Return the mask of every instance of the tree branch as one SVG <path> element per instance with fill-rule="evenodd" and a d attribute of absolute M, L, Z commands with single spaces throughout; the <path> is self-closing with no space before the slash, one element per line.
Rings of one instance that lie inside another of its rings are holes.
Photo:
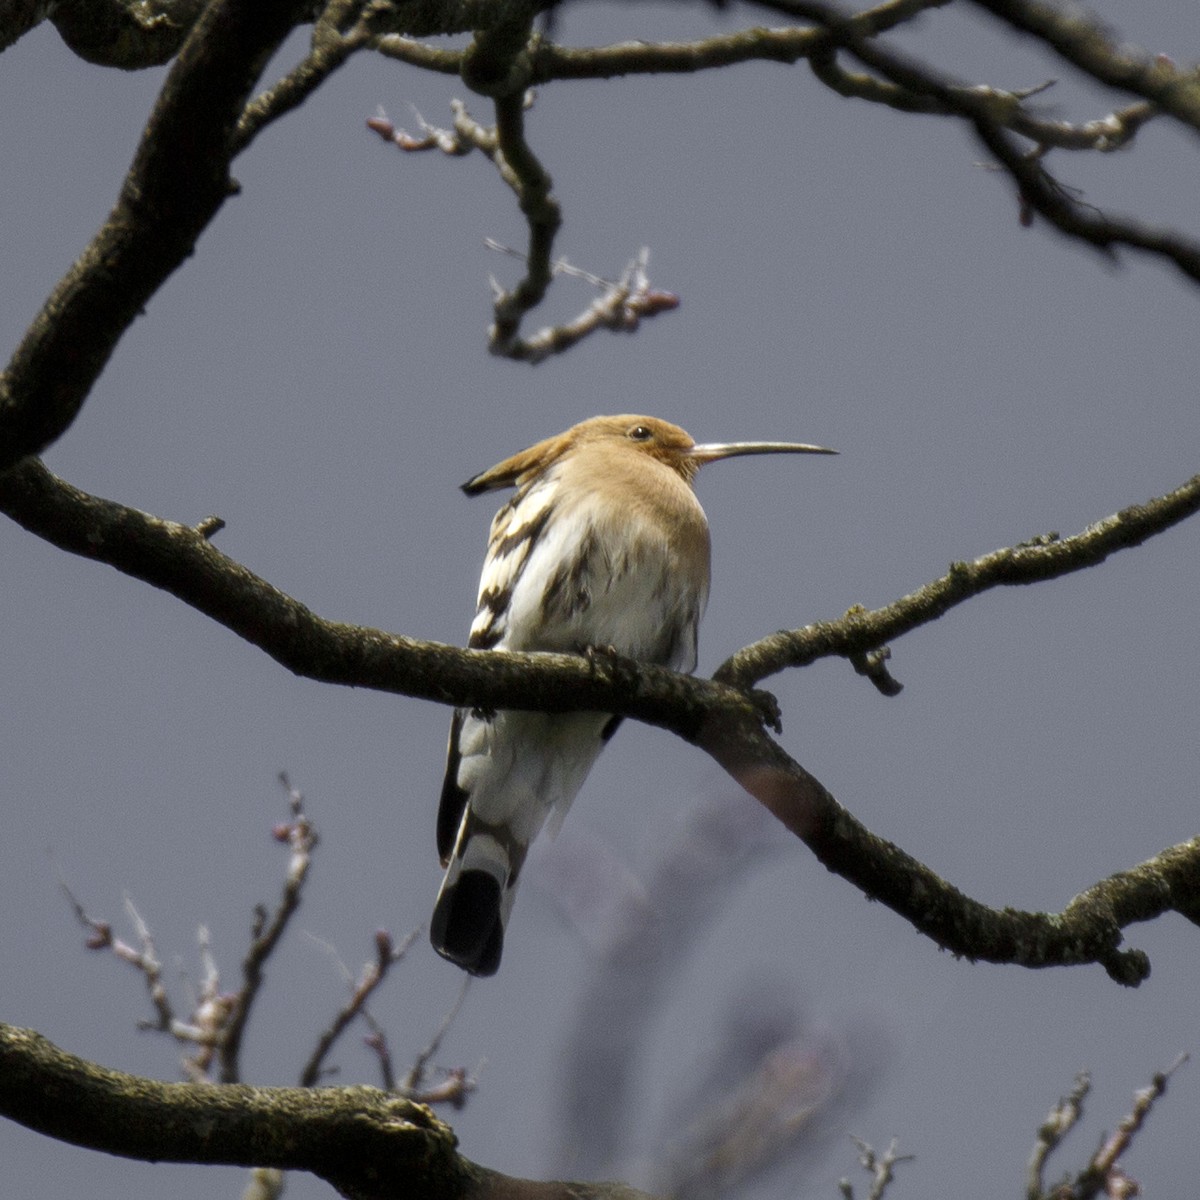
<path fill-rule="evenodd" d="M 564 47 L 544 39 L 537 40 L 531 47 L 532 83 L 572 79 L 604 79 L 639 74 L 687 74 L 745 62 L 768 61 L 792 64 L 809 55 L 814 49 L 827 41 L 824 31 L 810 28 L 772 28 L 757 27 L 695 41 L 662 43 L 628 42 L 599 47 Z"/>
<path fill-rule="evenodd" d="M 1064 541 L 1053 535 L 955 565 L 947 575 L 876 613 L 853 611 L 841 620 L 761 640 L 733 657 L 710 681 L 643 664 L 581 656 L 464 650 L 324 620 L 219 552 L 209 541 L 210 522 L 194 530 L 81 492 L 53 476 L 40 462 L 30 461 L 0 478 L 0 510 L 64 550 L 101 561 L 175 595 L 258 646 L 297 674 L 327 682 L 366 687 L 449 704 L 502 708 L 614 712 L 664 728 L 698 745 L 803 841 L 826 866 L 903 917 L 940 946 L 967 958 L 1037 967 L 1097 962 L 1118 982 L 1134 986 L 1149 975 L 1149 962 L 1141 951 L 1118 951 L 1123 927 L 1173 910 L 1200 922 L 1200 839 L 1181 844 L 1080 894 L 1060 915 L 991 909 L 967 897 L 908 854 L 864 828 L 763 730 L 778 719 L 771 698 L 745 689 L 764 674 L 830 653 L 853 656 L 936 618 L 958 603 L 1000 584 L 1025 584 L 1084 569 L 1173 525 L 1200 508 L 1200 475 L 1161 499 L 1123 511 Z"/>
<path fill-rule="evenodd" d="M 596 710 L 621 712 L 693 739 L 710 711 L 744 711 L 761 720 L 766 700 L 739 689 L 647 665 L 562 654 L 473 651 L 326 620 L 219 551 L 210 541 L 208 521 L 193 529 L 80 491 L 54 476 L 39 460 L 28 460 L 0 478 L 0 511 L 61 549 L 102 562 L 173 595 L 255 645 L 296 674 L 322 682 L 365 687 L 445 704 L 572 711 Z"/>
<path fill-rule="evenodd" d="M 230 194 L 231 133 L 247 97 L 269 57 L 311 6 L 311 0 L 214 0 L 195 25 L 167 78 L 117 202 L 101 230 L 51 294 L 0 379 L 0 471 L 48 446 L 71 424 L 123 333 L 164 281 L 192 252 L 197 239 Z"/>
<path fill-rule="evenodd" d="M 64 1052 L 35 1032 L 0 1024 L 0 1113 L 38 1132 L 75 1145 L 148 1162 L 200 1163 L 310 1171 L 353 1200 L 393 1200 L 398 1194 L 418 1200 L 640 1200 L 642 1194 L 618 1184 L 546 1183 L 514 1179 L 483 1168 L 455 1153 L 455 1134 L 423 1105 L 370 1088 L 253 1088 L 240 1085 L 199 1086 L 183 1083 L 162 1083 L 106 1069 Z"/>
<path fill-rule="evenodd" d="M 1151 101 L 1158 109 L 1195 130 L 1200 132 L 1200 78 L 1195 71 L 1179 72 L 1169 60 L 1134 51 L 1126 43 L 1119 44 L 1112 34 L 1081 7 L 1050 4 L 1040 0 L 972 0 L 976 5 L 1006 23 L 1053 49 L 1064 59 L 1095 80 Z"/>
<path fill-rule="evenodd" d="M 494 321 L 489 331 L 489 349 L 498 356 L 520 357 L 518 334 L 521 318 L 541 302 L 552 278 L 552 249 L 562 219 L 560 207 L 552 192 L 552 181 L 526 140 L 524 126 L 524 94 L 497 97 L 495 104 L 497 122 L 495 128 L 496 152 L 492 159 L 504 180 L 515 194 L 529 230 L 525 275 L 514 289 L 498 291 L 493 303 Z"/>
<path fill-rule="evenodd" d="M 756 0 L 761 6 L 822 25 L 830 41 L 809 51 L 809 62 L 816 76 L 839 94 L 855 96 L 904 111 L 958 116 L 970 122 L 981 140 L 1018 185 L 1025 214 L 1039 211 L 1061 232 L 1110 254 L 1120 244 L 1167 259 L 1193 282 L 1200 282 L 1200 243 L 1168 228 L 1152 228 L 1130 218 L 1111 216 L 1081 202 L 1047 173 L 1041 161 L 1048 147 L 1108 151 L 1130 142 L 1140 128 L 1170 101 L 1173 115 L 1200 130 L 1200 85 L 1195 74 L 1180 74 L 1171 63 L 1148 63 L 1125 56 L 1101 41 L 1099 51 L 1093 43 L 1098 34 L 1085 20 L 1080 23 L 1089 32 L 1081 41 L 1092 49 L 1078 54 L 1080 67 L 1102 82 L 1124 81 L 1121 85 L 1152 102 L 1128 107 L 1080 126 L 1039 118 L 1023 105 L 1029 94 L 967 85 L 885 47 L 863 23 L 863 14 L 851 15 L 824 0 Z M 1000 0 L 984 7 L 1020 11 L 1040 29 L 1041 17 L 1074 46 L 1063 31 L 1075 18 L 1058 21 L 1054 11 L 1034 1 Z M 845 49 L 883 79 L 848 71 L 836 61 L 835 47 Z M 1016 143 L 1005 131 L 1012 130 L 1034 142 L 1028 150 Z"/>
<path fill-rule="evenodd" d="M 1150 226 L 1129 218 L 1111 216 L 1078 200 L 1044 170 L 1040 154 L 1023 151 L 1001 128 L 985 118 L 973 121 L 978 137 L 1017 183 L 1022 203 L 1047 218 L 1058 231 L 1114 257 L 1115 248 L 1122 245 L 1160 257 L 1171 263 L 1190 281 L 1200 284 L 1200 242 L 1185 237 L 1170 228 Z"/>
<path fill-rule="evenodd" d="M 1200 924 L 1200 837 L 1170 848 L 1136 867 L 1109 877 L 1080 894 L 1059 914 L 993 909 L 968 897 L 904 851 L 867 830 L 809 773 L 791 759 L 755 722 L 744 720 L 716 720 L 696 740 L 736 781 L 797 835 L 826 867 L 855 885 L 870 899 L 879 900 L 943 948 L 969 960 L 1016 964 L 1031 968 L 1099 963 L 1116 982 L 1135 987 L 1150 975 L 1150 960 L 1139 950 L 1118 950 L 1124 926 L 1175 911 Z"/>
<path fill-rule="evenodd" d="M 243 959 L 241 985 L 231 999 L 226 1016 L 221 1025 L 218 1046 L 219 1078 L 222 1083 L 240 1082 L 240 1053 L 248 1020 L 265 978 L 264 969 L 300 904 L 318 835 L 303 810 L 303 796 L 285 783 L 289 794 L 292 820 L 276 829 L 276 839 L 287 844 L 292 853 L 279 900 L 270 914 L 260 909 L 253 926 L 251 943 Z"/>
<path fill-rule="evenodd" d="M 70 0 L 55 4 L 50 18 L 65 42 L 75 53 L 88 62 L 129 70 L 164 64 L 176 53 L 204 7 L 206 0 L 156 0 L 149 4 L 141 0 Z"/>
<path fill-rule="evenodd" d="M 55 4 L 42 0 L 17 0 L 3 5 L 0 14 L 0 49 L 4 49 L 42 21 L 49 19 L 70 49 L 84 60 L 99 65 L 134 70 L 165 63 L 176 53 L 204 6 L 205 0 L 59 0 Z"/>
<path fill-rule="evenodd" d="M 768 636 L 738 651 L 719 668 L 713 678 L 737 686 L 748 687 L 785 668 L 806 665 L 821 657 L 849 656 L 878 647 L 935 620 L 956 606 L 995 587 L 1030 585 L 1099 565 L 1115 552 L 1135 546 L 1185 520 L 1200 509 L 1200 478 L 1199 474 L 1176 489 L 1145 504 L 1128 507 L 1065 539 L 1052 533 L 980 556 L 974 561 L 953 563 L 948 573 L 878 610 L 853 609 L 838 621 L 822 622 Z"/>
<path fill-rule="evenodd" d="M 390 7 L 375 0 L 330 0 L 314 25 L 309 54 L 286 76 L 247 104 L 238 121 L 231 144 L 231 156 L 240 153 L 264 127 L 298 107 L 336 70 L 354 53 L 371 45 L 376 37 L 376 23 Z"/>
<path fill-rule="evenodd" d="M 1090 1076 L 1086 1071 L 1077 1076 L 1071 1092 L 1053 1107 L 1038 1130 L 1036 1142 L 1027 1167 L 1026 1200 L 1091 1200 L 1100 1195 L 1113 1198 L 1141 1195 L 1141 1188 L 1125 1172 L 1120 1161 L 1144 1126 L 1156 1102 L 1165 1094 L 1168 1083 L 1176 1070 L 1188 1060 L 1183 1054 L 1167 1070 L 1155 1073 L 1149 1086 L 1136 1092 L 1131 1111 L 1121 1119 L 1114 1134 L 1105 1136 L 1085 1167 L 1077 1173 L 1061 1176 L 1048 1186 L 1044 1183 L 1047 1160 L 1082 1118 L 1085 1100 L 1091 1089 Z"/>

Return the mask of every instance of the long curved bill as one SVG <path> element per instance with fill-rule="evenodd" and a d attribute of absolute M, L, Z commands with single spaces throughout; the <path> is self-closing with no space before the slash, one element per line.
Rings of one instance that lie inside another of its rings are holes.
<path fill-rule="evenodd" d="M 713 443 L 695 445 L 686 452 L 688 457 L 701 464 L 736 456 L 782 453 L 796 453 L 833 455 L 839 453 L 835 450 L 811 444 L 784 442 L 747 442 Z"/>

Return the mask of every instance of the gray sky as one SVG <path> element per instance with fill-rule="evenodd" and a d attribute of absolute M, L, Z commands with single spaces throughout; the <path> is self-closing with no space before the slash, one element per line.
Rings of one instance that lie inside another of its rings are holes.
<path fill-rule="evenodd" d="M 1113 266 L 1018 220 L 1012 190 L 960 128 L 832 97 L 802 67 L 755 65 L 699 78 L 557 85 L 542 92 L 528 124 L 567 214 L 558 250 L 586 270 L 611 276 L 647 244 L 653 280 L 683 301 L 632 338 L 602 336 L 535 370 L 487 356 L 488 274 L 516 276 L 482 239 L 522 243 L 511 197 L 482 157 L 401 156 L 362 128 L 380 104 L 399 123 L 446 121 L 454 82 L 364 57 L 258 142 L 234 168 L 243 188 L 120 346 L 79 420 L 46 461 L 73 484 L 178 521 L 223 516 L 219 547 L 323 616 L 461 644 L 469 624 L 492 499 L 465 500 L 459 482 L 519 448 L 597 412 L 644 411 L 681 423 L 699 440 L 791 438 L 839 447 L 840 459 L 743 460 L 707 467 L 697 486 L 714 532 L 714 579 L 699 669 L 772 630 L 887 602 L 969 557 L 1054 529 L 1064 534 L 1177 485 L 1198 470 L 1196 297 L 1160 265 Z M 62 552 L 0 524 L 2 706 L 0 885 L 3 1017 L 111 1067 L 174 1079 L 175 1047 L 134 1027 L 150 1010 L 134 972 L 84 949 L 56 880 L 123 931 L 126 892 L 151 924 L 173 984 L 178 960 L 196 977 L 195 927 L 205 922 L 231 988 L 253 904 L 274 899 L 287 857 L 267 836 L 285 812 L 275 773 L 289 771 L 323 837 L 305 904 L 250 1025 L 247 1081 L 290 1084 L 344 991 L 322 939 L 357 972 L 377 926 L 401 935 L 427 920 L 440 875 L 432 835 L 449 713 L 429 704 L 304 682 L 167 595 Z M 893 647 L 903 695 L 886 701 L 844 664 L 827 663 L 769 681 L 784 709 L 784 745 L 861 819 L 983 902 L 1057 910 L 1085 885 L 1195 834 L 1198 524 L 1193 522 L 1080 577 L 977 600 Z M 873 1085 L 802 1179 L 809 1195 L 829 1197 L 854 1160 L 845 1131 L 916 1154 L 893 1194 L 1014 1195 L 1039 1122 L 1082 1067 L 1095 1073 L 1088 1122 L 1058 1166 L 1077 1168 L 1154 1072 L 1197 1046 L 1198 936 L 1180 917 L 1129 931 L 1155 968 L 1140 990 L 1121 990 L 1097 968 L 1032 972 L 957 962 L 819 866 L 804 847 L 783 836 L 691 953 L 656 1020 L 639 1087 L 641 1138 L 706 1068 L 701 1056 L 737 988 L 762 977 L 799 1004 L 821 1044 L 866 1046 Z M 162 76 L 89 68 L 41 29 L 2 57 L 0 324 L 10 346 L 109 209 Z M 489 1166 L 532 1176 L 552 1169 L 556 1070 L 594 951 L 560 916 L 550 852 L 542 880 L 523 885 L 499 976 L 476 985 L 438 1060 L 479 1069 L 480 1091 L 455 1122 L 465 1154 Z M 644 876 L 698 800 L 744 803 L 706 757 L 665 735 L 627 723 L 579 795 L 560 854 L 590 846 Z M 0 1125 L 0 1159 L 13 1197 L 236 1196 L 242 1173 L 120 1163 Z M 1197 229 L 1195 146 L 1163 123 L 1120 155 L 1052 157 L 1052 169 L 1097 204 Z M 1066 71 L 948 11 L 922 23 L 923 53 L 962 75 L 1019 88 Z M 1200 1168 L 1194 1131 L 1200 1081 L 1185 1068 L 1126 1163 L 1148 1194 L 1183 1195 Z M 373 1008 L 402 1063 L 424 1044 L 460 985 L 422 940 Z M 571 43 L 694 33 L 733 18 L 655 8 L 574 6 L 559 31 Z M 1189 64 L 1198 56 L 1200 13 L 1149 0 L 1121 28 L 1131 41 Z M 1104 115 L 1114 102 L 1063 86 L 1046 103 L 1073 120 Z M 372 1059 L 351 1039 L 336 1056 L 342 1082 L 376 1081 Z M 582 283 L 559 282 L 550 314 L 569 316 L 593 298 Z M 296 1178 L 290 1197 L 328 1196 L 324 1184 Z"/>

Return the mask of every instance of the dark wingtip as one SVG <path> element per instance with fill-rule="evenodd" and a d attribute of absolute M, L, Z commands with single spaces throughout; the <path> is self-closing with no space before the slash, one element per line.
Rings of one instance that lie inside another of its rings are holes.
<path fill-rule="evenodd" d="M 462 873 L 454 885 L 439 896 L 431 922 L 429 939 L 437 953 L 473 975 L 490 977 L 498 971 L 502 954 L 504 931 L 500 912 L 501 890 L 499 882 L 490 874 L 479 870 L 467 870 Z"/>

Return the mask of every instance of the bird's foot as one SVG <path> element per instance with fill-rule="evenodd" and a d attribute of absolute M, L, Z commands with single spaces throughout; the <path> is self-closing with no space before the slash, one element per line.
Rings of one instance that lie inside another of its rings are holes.
<path fill-rule="evenodd" d="M 894 697 L 903 690 L 903 686 L 890 672 L 886 664 L 891 655 L 891 647 L 881 646 L 868 651 L 848 656 L 849 660 L 856 673 L 870 680 L 881 694 L 888 697 Z"/>
<path fill-rule="evenodd" d="M 772 693 L 762 690 L 752 689 L 746 692 L 747 697 L 756 710 L 763 725 L 777 733 L 782 733 L 782 712 L 778 701 Z"/>
<path fill-rule="evenodd" d="M 615 683 L 630 683 L 636 678 L 638 669 L 636 661 L 620 654 L 612 645 L 585 645 L 581 652 L 594 674 L 603 675 Z"/>

